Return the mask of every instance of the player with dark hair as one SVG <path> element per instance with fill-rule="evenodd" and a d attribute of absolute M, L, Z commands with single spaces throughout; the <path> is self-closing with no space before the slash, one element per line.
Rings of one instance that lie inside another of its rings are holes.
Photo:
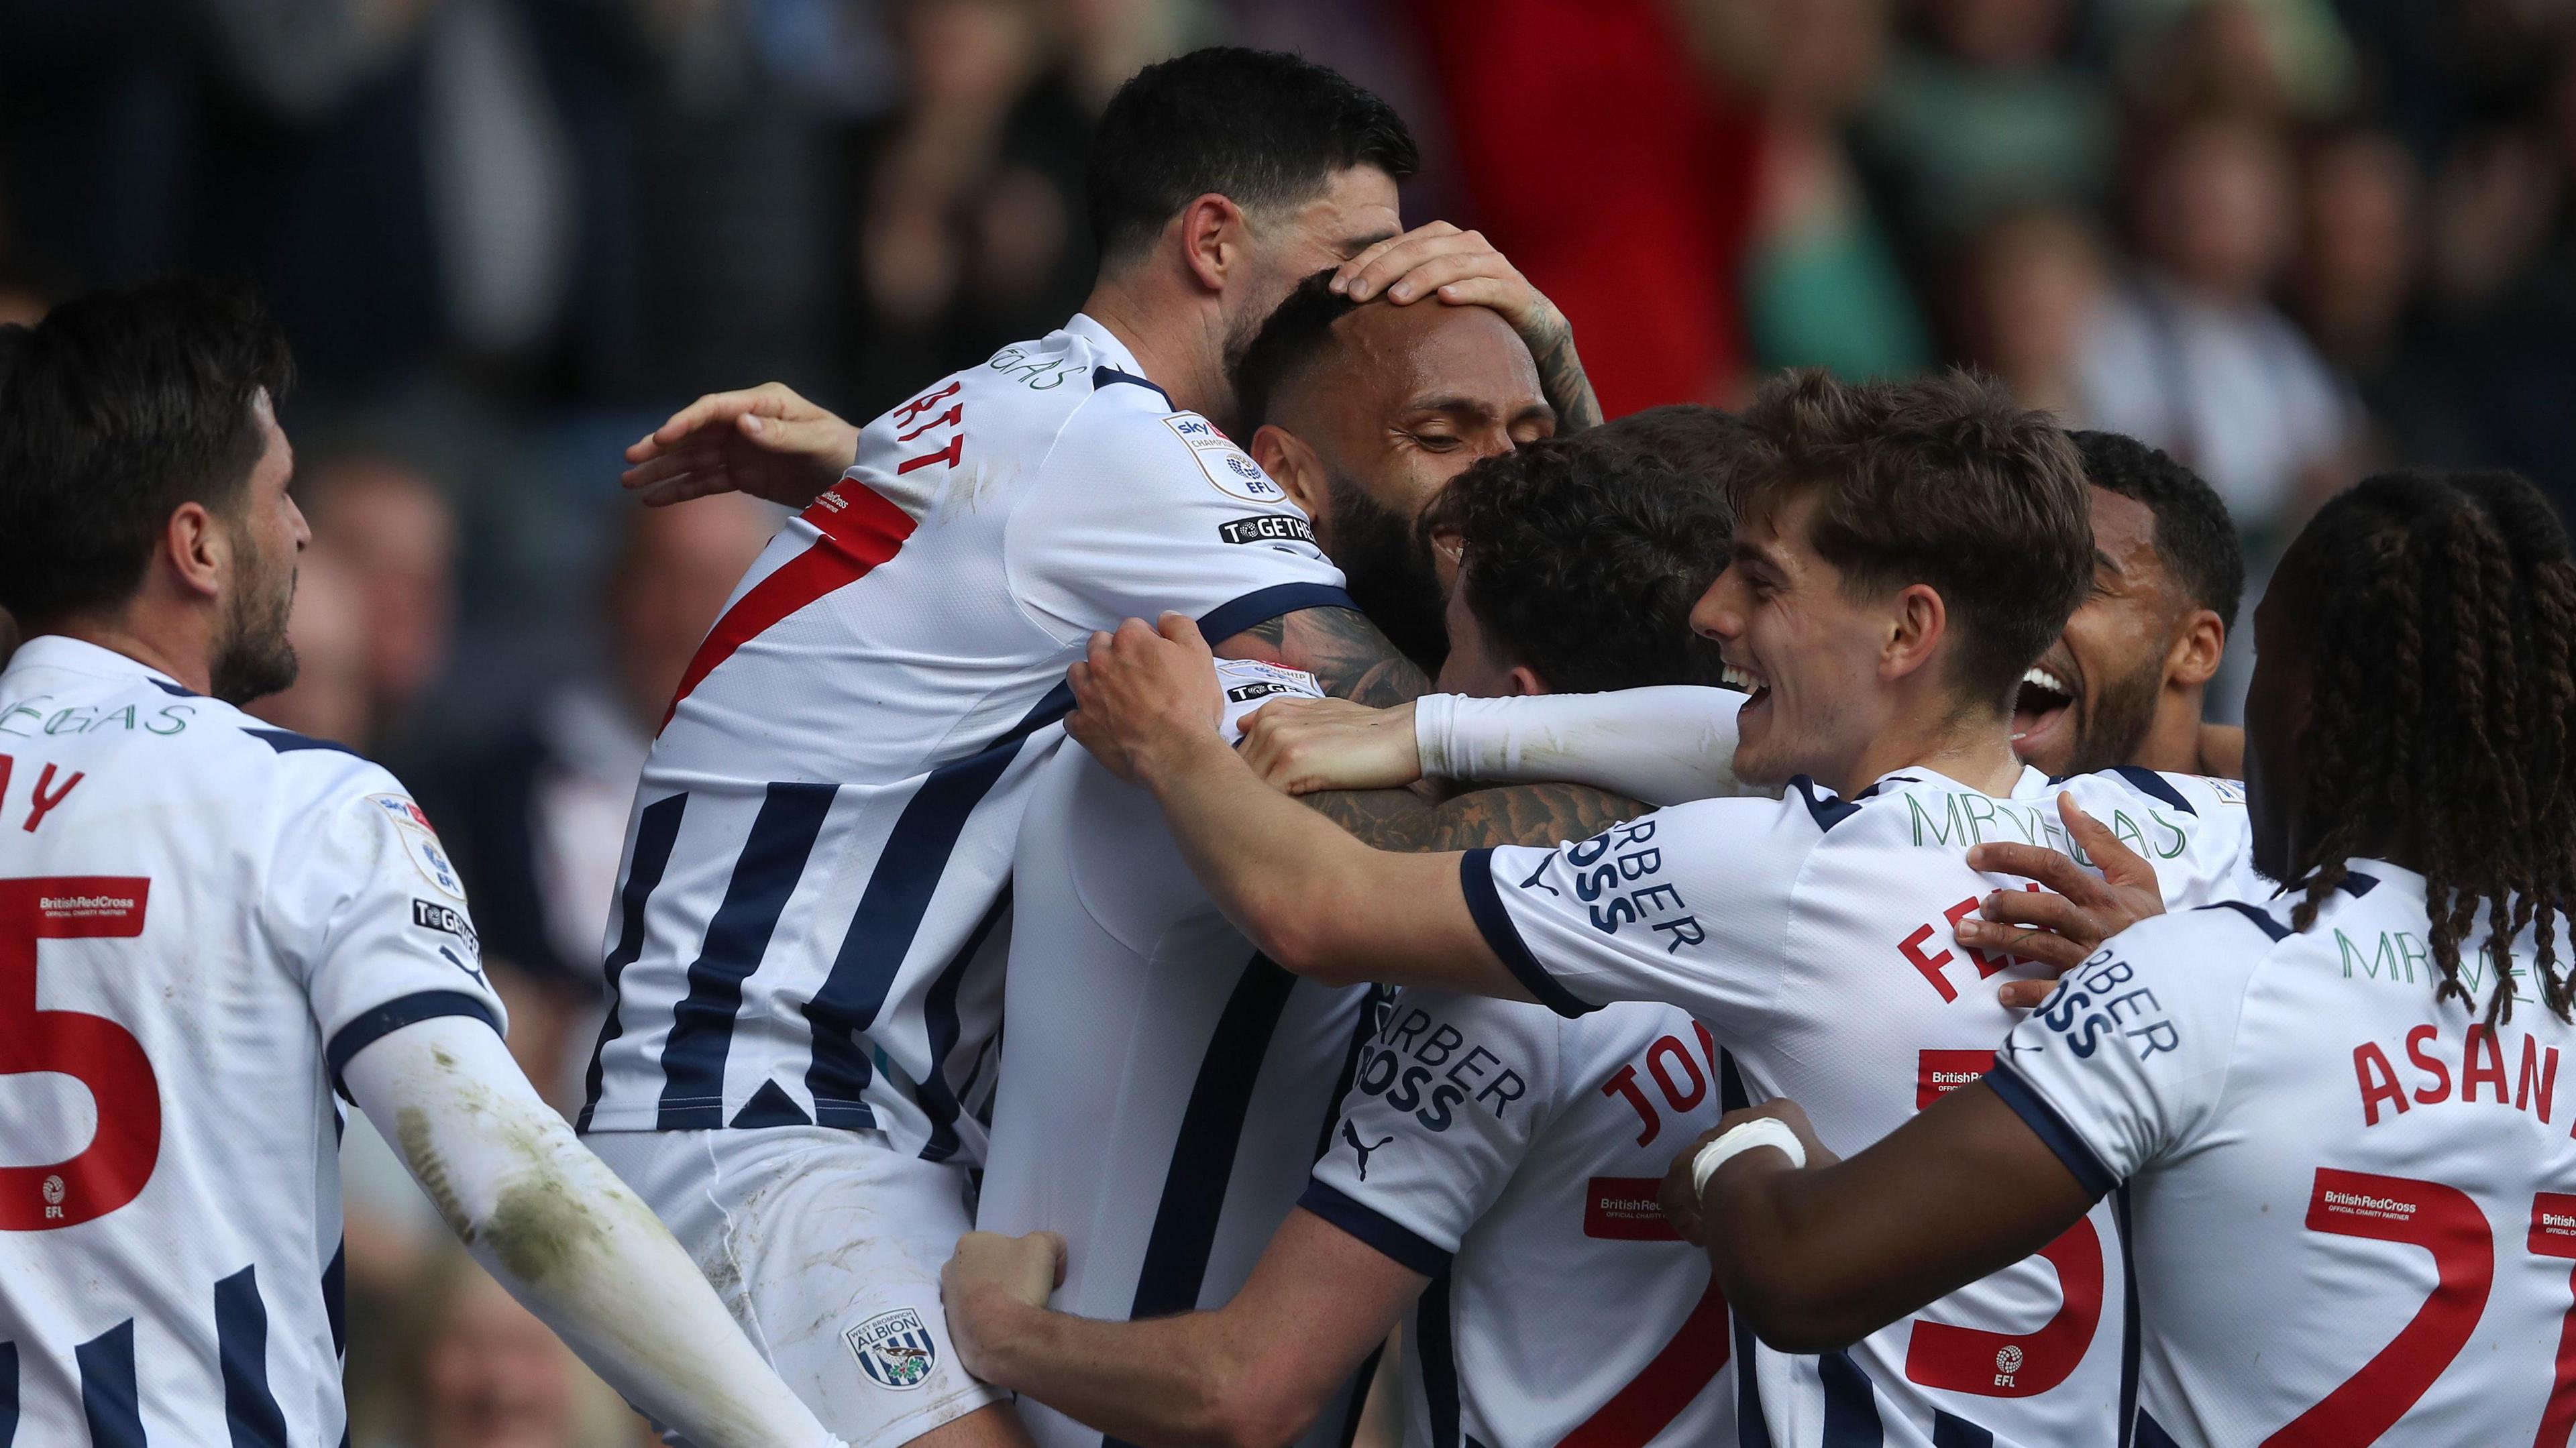
<path fill-rule="evenodd" d="M 1692 479 L 1682 481 L 1662 462 L 1611 437 L 1615 423 L 1571 439 L 1530 444 L 1504 464 L 1479 465 L 1448 485 L 1424 513 L 1424 527 L 1456 536 L 1461 559 L 1447 612 L 1451 649 L 1436 684 L 1443 692 L 1487 697 L 1622 689 L 1643 678 L 1658 684 L 1716 684 L 1721 665 L 1686 623 L 1691 608 L 1722 568 L 1730 524 L 1722 492 Z M 1601 627 L 1604 617 L 1629 620 L 1623 627 Z"/>
<path fill-rule="evenodd" d="M 2576 879 L 2576 561 L 2546 500 L 2509 474 L 2375 476 L 2327 504 L 2293 544 L 2255 615 L 2259 658 L 2247 709 L 2248 784 L 2256 861 L 2296 899 L 2165 915 L 2118 934 L 2008 1037 L 1995 1070 L 1871 1148 L 1839 1163 L 1789 1100 L 1738 1115 L 1675 1162 L 1664 1188 L 1669 1211 L 1709 1246 L 1731 1296 L 1765 1340 L 1822 1349 L 1852 1338 L 2045 1242 L 2116 1191 L 2133 1225 L 2144 1354 L 2134 1441 L 2141 1444 L 2562 1442 L 2576 1423 L 2576 1315 L 2568 1287 L 2576 1246 L 2576 1153 L 2553 1081 L 2561 1056 L 2576 1056 L 2565 939 Z"/>
<path fill-rule="evenodd" d="M 1443 486 L 1472 464 L 1553 434 L 1558 426 L 1527 352 L 1497 313 L 1475 305 L 1426 309 L 1362 303 L 1333 287 L 1337 273 L 1326 269 L 1308 277 L 1266 321 L 1234 371 L 1252 456 L 1312 521 L 1315 540 L 1345 573 L 1353 599 L 1410 660 L 1436 675 L 1448 647 L 1442 612 L 1445 582 L 1420 528 L 1423 508 Z"/>
<path fill-rule="evenodd" d="M 1556 1442 L 1576 1430 L 1676 1443 L 1716 1441 L 1731 1425 L 1726 1320 L 1703 1265 L 1652 1214 L 1651 1187 L 1666 1147 L 1718 1115 L 1706 1038 L 1677 1007 L 1633 1002 L 1572 1022 L 1535 1005 L 1408 991 L 1356 1033 L 1368 988 L 1295 980 L 1228 926 L 1176 856 L 1153 803 L 1076 750 L 1065 752 L 1038 787 L 1014 872 L 1022 923 L 1045 923 L 1008 979 L 1010 1031 L 980 1223 L 993 1232 L 1049 1231 L 1067 1251 L 1065 1280 L 1032 1285 L 1043 1314 L 1006 1294 L 965 1290 L 949 1300 L 962 1351 L 984 1376 L 1019 1391 L 1034 1436 L 1070 1448 L 1099 1441 L 1335 1444 L 1348 1440 L 1341 1393 L 1398 1320 L 1406 1322 L 1408 1441 L 1429 1442 L 1453 1413 L 1480 1442 Z M 1480 461 L 1445 491 L 1493 497 L 1469 522 L 1466 570 L 1517 570 L 1508 613 L 1483 614 L 1482 592 L 1451 608 L 1452 660 L 1491 659 L 1473 681 L 1544 696 L 1563 669 L 1583 687 L 1646 688 L 1685 680 L 1689 609 L 1727 556 L 1722 505 L 1711 491 L 1595 429 Z M 1229 722 L 1314 692 L 1302 676 L 1219 660 Z M 977 1281 L 976 1263 L 1005 1237 L 970 1237 L 950 1275 L 952 1293 Z M 1672 586 L 1636 586 L 1627 570 L 1669 572 Z M 1409 1224 L 1400 1235 L 1372 1230 L 1387 1213 Z M 1560 646 L 1574 637 L 1598 641 L 1592 656 Z"/>
<path fill-rule="evenodd" d="M 1214 732 L 1206 650 L 1179 617 L 1097 638 L 1070 680 L 1080 706 L 1068 726 L 1104 763 L 1152 789 L 1193 868 L 1228 915 L 1283 969 L 1329 982 L 1368 979 L 1542 1003 L 1572 1017 L 1617 1000 L 1672 1001 L 1706 1024 L 1729 1061 L 1719 1074 L 1731 1102 L 1800 1096 L 1838 1141 L 1875 1141 L 1944 1092 L 1976 1078 L 2014 1018 L 1982 983 L 2032 965 L 1944 944 L 1949 929 L 1996 883 L 1963 859 L 1981 839 L 2086 847 L 2126 834 L 2148 843 L 2170 902 L 2192 904 L 2238 887 L 2244 812 L 2207 781 L 2134 769 L 2079 777 L 2059 788 L 2012 755 L 2011 696 L 2085 589 L 2093 554 L 2086 488 L 2073 447 L 2044 415 L 2018 409 L 1993 386 L 1962 375 L 1859 387 L 1804 373 L 1773 384 L 1746 414 L 1754 439 L 1736 475 L 1732 561 L 1692 614 L 1752 693 L 1740 716 L 1735 773 L 1784 788 L 1782 799 L 1698 799 L 1563 847 L 1401 856 L 1372 851 L 1279 797 Z M 1869 1431 L 1906 1443 L 2109 1441 L 2118 1421 L 2126 1286 L 2115 1270 L 2117 1225 L 2105 1205 L 2028 1260 L 2008 1263 L 1909 1322 L 1832 1353 L 1795 1356 L 1758 1343 L 1739 1356 L 1738 1397 L 1750 1434 L 1789 1444 Z M 2008 1383 L 1995 1383 L 1997 1340 L 2011 1337 L 2029 1356 Z M 1052 1248 L 1031 1242 L 1000 1252 L 1005 1277 Z M 2036 1328 L 2031 1303 L 2059 1304 Z"/>
<path fill-rule="evenodd" d="M 2217 670 L 2244 591 L 2244 562 L 2233 524 L 2213 488 L 2169 455 L 2121 434 L 2082 430 L 2071 434 L 2091 485 L 2095 549 L 2093 584 L 2060 636 L 2025 675 L 2016 703 L 2013 740 L 2022 757 L 2055 777 L 2124 765 L 2232 777 L 2240 772 L 2241 736 L 2232 728 L 2203 726 L 2204 690 Z"/>
<path fill-rule="evenodd" d="M 294 373 L 282 334 L 246 291 L 182 280 L 65 302 L 36 327 L 0 326 L 0 601 L 29 631 L 0 683 L 0 1074 L 12 1079 L 11 1165 L 0 1169 L 0 1437 L 47 1444 L 165 1441 L 274 1445 L 343 1442 L 337 1092 L 378 1125 L 476 1259 L 631 1401 L 702 1446 L 813 1448 L 835 1442 L 765 1365 L 672 1237 L 542 1101 L 509 1056 L 462 890 L 427 819 L 390 774 L 338 745 L 266 727 L 235 707 L 294 681 L 285 623 L 308 530 L 288 490 L 294 461 L 274 412 Z M 87 1109 L 44 1110 L 31 1078 L 51 1077 L 86 1092 Z"/>
<path fill-rule="evenodd" d="M 1062 744 L 1063 672 L 1090 633 L 1136 612 L 1187 611 L 1232 653 L 1314 673 L 1326 691 L 1392 703 L 1425 683 L 1358 609 L 1285 487 L 1225 433 L 1240 413 L 1227 370 L 1297 280 L 1333 266 L 1351 296 L 1525 340 L 1502 355 L 1522 390 L 1554 386 L 1558 413 L 1593 412 L 1558 311 L 1471 232 L 1398 229 L 1396 186 L 1416 160 L 1393 109 L 1329 69 L 1288 55 L 1217 47 L 1147 66 L 1110 101 L 1089 161 L 1102 268 L 1083 311 L 1050 336 L 1008 346 L 858 429 L 777 386 L 704 397 L 629 450 L 628 483 L 660 502 L 734 488 L 804 508 L 753 566 L 684 674 L 638 785 L 604 963 L 613 999 L 589 1073 L 582 1131 L 687 1244 L 800 1396 L 845 1437 L 889 1445 L 933 1435 L 941 1448 L 1020 1439 L 999 1394 L 958 1368 L 947 1348 L 933 1277 L 969 1218 L 970 1168 L 980 1160 L 1011 920 L 1010 861 L 1033 783 Z M 1523 787 L 1510 839 L 1563 837 L 1614 817 L 1619 804 L 1595 790 Z M 1369 820 L 1423 823 L 1433 805 L 1408 793 Z"/>

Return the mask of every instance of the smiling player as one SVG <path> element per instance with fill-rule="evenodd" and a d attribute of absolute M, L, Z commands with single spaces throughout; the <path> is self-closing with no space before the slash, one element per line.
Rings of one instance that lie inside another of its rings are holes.
<path fill-rule="evenodd" d="M 2373 477 L 2325 506 L 2289 550 L 2256 617 L 2259 655 L 2247 713 L 2253 850 L 2295 898 L 2150 919 L 2110 941 L 2005 1041 L 2004 1064 L 1870 1149 L 1838 1164 L 1786 1100 L 1743 1115 L 1677 1160 L 1665 1192 L 1679 1218 L 1703 1234 L 1755 1327 L 1781 1341 L 1816 1348 L 1858 1335 L 2052 1237 L 2115 1191 L 2133 1222 L 2145 1360 L 2135 1442 L 2146 1448 L 2252 1443 L 2563 1444 L 2576 1424 L 2576 1154 L 2555 1067 L 2576 1051 L 2566 946 L 2576 887 L 2575 564 L 2553 510 L 2529 484 L 2505 475 Z"/>
<path fill-rule="evenodd" d="M 1855 388 L 1810 373 L 1774 385 L 1747 415 L 1757 440 L 1739 481 L 1734 561 L 1693 615 L 1752 692 L 1739 720 L 1738 776 L 1784 784 L 1784 800 L 1711 800 L 1674 807 L 1561 850 L 1498 849 L 1442 857 L 1372 853 L 1271 793 L 1231 750 L 1211 746 L 1204 651 L 1176 619 L 1165 636 L 1131 621 L 1074 671 L 1076 738 L 1153 789 L 1209 890 L 1282 967 L 1328 980 L 1371 978 L 1541 1002 L 1575 1015 L 1611 1000 L 1671 1000 L 1707 1024 L 1741 1072 L 1727 1090 L 1736 1102 L 1800 1095 L 1829 1142 L 1868 1143 L 1985 1068 L 2014 1017 L 1978 982 L 2034 967 L 1945 945 L 1949 929 L 2002 881 L 1969 868 L 1965 852 L 1986 838 L 2069 846 L 2047 779 L 2012 756 L 2008 716 L 2022 676 L 2060 630 L 2090 576 L 2094 549 L 2079 463 L 2058 429 L 1969 378 Z M 2103 1207 L 2053 1243 L 1844 1351 L 1796 1356 L 1761 1347 L 1740 1357 L 1739 1403 L 1752 1431 L 1784 1446 L 1847 1441 L 2054 1443 L 2111 1439 L 2122 1411 L 2125 1295 L 2113 1216 Z M 2071 801 L 2154 853 L 2170 900 L 2193 904 L 2233 881 L 2243 854 L 2243 812 L 2203 781 L 2131 770 L 2069 781 Z"/>

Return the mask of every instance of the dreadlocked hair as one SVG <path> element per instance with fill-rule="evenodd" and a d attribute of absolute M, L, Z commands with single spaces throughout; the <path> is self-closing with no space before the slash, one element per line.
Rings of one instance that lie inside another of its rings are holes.
<path fill-rule="evenodd" d="M 2490 1025 L 2510 1018 L 2515 991 L 2512 942 L 2532 929 L 2539 999 L 2560 1019 L 2571 1018 L 2571 986 L 2557 940 L 2576 894 L 2576 780 L 2570 721 L 2576 706 L 2576 565 L 2558 517 L 2531 484 L 2509 473 L 2401 473 L 2373 476 L 2325 505 L 2291 549 L 2275 582 L 2311 642 L 2312 697 L 2297 744 L 2306 780 L 2288 889 L 2303 894 L 2292 915 L 2296 929 L 2312 927 L 2323 899 L 2348 878 L 2348 859 L 2403 840 L 2426 879 L 2431 954 L 2443 978 L 2435 996 L 2475 1004 L 2462 977 L 2460 947 L 2486 913 Z"/>

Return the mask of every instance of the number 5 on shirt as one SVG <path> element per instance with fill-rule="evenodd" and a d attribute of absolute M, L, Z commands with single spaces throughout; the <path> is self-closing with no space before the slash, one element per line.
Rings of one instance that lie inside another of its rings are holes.
<path fill-rule="evenodd" d="M 144 878 L 103 876 L 0 879 L 0 1076 L 47 1072 L 72 1076 L 92 1094 L 97 1122 L 90 1144 L 65 1162 L 0 1168 L 0 1231 L 42 1231 L 68 1227 L 107 1215 L 139 1196 L 156 1166 L 162 1117 L 156 1077 L 139 1041 L 125 1028 L 97 1014 L 37 1008 L 40 940 L 138 937 L 143 931 L 149 884 Z"/>

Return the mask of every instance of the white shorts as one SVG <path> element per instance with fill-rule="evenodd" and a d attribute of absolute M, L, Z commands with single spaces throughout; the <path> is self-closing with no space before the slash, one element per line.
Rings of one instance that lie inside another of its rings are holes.
<path fill-rule="evenodd" d="M 940 1307 L 939 1272 L 971 1225 L 965 1169 L 896 1152 L 881 1132 L 791 1126 L 754 1129 L 594 1133 L 583 1139 L 656 1213 L 698 1265 L 757 1349 L 830 1431 L 855 1448 L 893 1448 L 1008 1395 L 968 1375 L 956 1358 Z"/>

